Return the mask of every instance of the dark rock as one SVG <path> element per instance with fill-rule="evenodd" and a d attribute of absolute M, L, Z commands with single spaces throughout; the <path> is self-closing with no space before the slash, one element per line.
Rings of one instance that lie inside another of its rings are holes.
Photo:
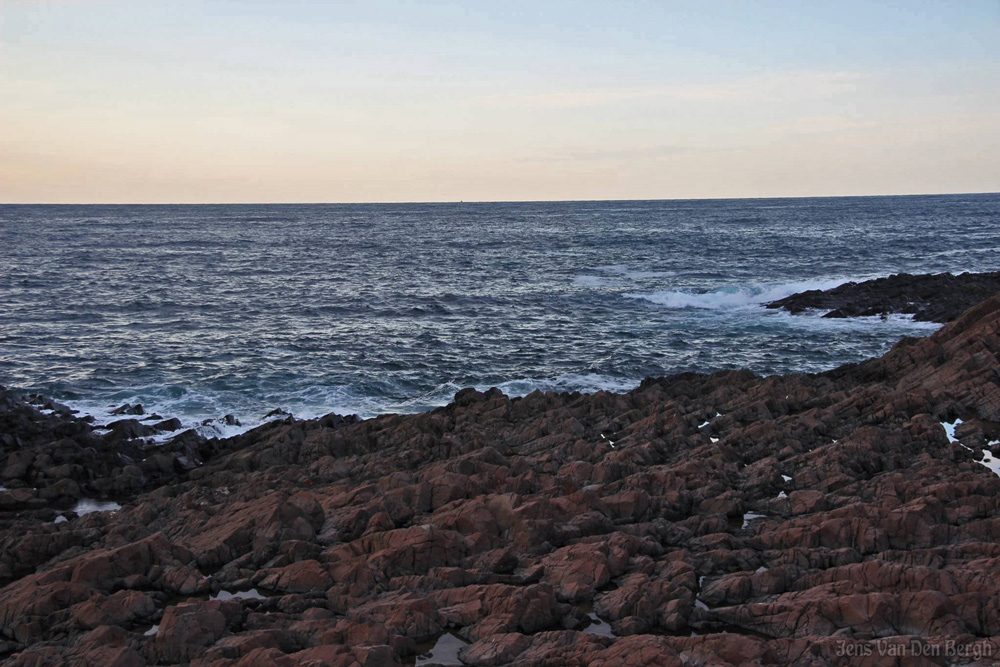
<path fill-rule="evenodd" d="M 123 419 L 106 424 L 106 428 L 113 432 L 108 436 L 119 440 L 124 439 L 128 440 L 155 435 L 157 431 L 155 427 L 144 424 L 138 420 L 134 419 Z"/>
<path fill-rule="evenodd" d="M 144 407 L 140 404 L 131 405 L 126 403 L 111 411 L 110 414 L 115 415 L 145 415 Z"/>
<path fill-rule="evenodd" d="M 808 290 L 767 304 L 768 308 L 786 310 L 794 314 L 809 310 L 825 310 L 824 318 L 839 318 L 869 316 L 885 316 L 889 314 L 910 314 L 915 320 L 945 323 L 951 321 L 976 304 L 1000 292 L 1000 271 L 991 273 L 933 274 L 914 275 L 903 273 L 859 283 L 849 282 L 828 290 Z"/>
<path fill-rule="evenodd" d="M 180 420 L 176 418 L 166 419 L 152 425 L 152 428 L 159 432 L 166 431 L 172 432 L 181 428 L 182 424 Z"/>

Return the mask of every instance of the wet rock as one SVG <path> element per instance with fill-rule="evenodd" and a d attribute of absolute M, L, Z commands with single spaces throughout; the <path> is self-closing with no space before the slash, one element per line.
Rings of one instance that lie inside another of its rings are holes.
<path fill-rule="evenodd" d="M 956 275 L 947 273 L 915 275 L 903 273 L 859 283 L 849 282 L 829 290 L 808 290 L 767 304 L 768 308 L 780 308 L 795 314 L 808 310 L 825 310 L 824 318 L 837 318 L 899 314 L 912 315 L 915 320 L 945 323 L 955 319 L 968 309 L 1000 292 L 1000 272 L 984 273 L 967 273 Z"/>
<path fill-rule="evenodd" d="M 180 420 L 176 418 L 171 418 L 169 419 L 163 420 L 153 424 L 152 428 L 157 431 L 162 432 L 166 431 L 171 432 L 176 431 L 183 427 Z"/>
<path fill-rule="evenodd" d="M 114 409 L 109 413 L 112 415 L 145 415 L 145 410 L 141 404 L 135 404 L 133 405 L 126 403 Z"/>

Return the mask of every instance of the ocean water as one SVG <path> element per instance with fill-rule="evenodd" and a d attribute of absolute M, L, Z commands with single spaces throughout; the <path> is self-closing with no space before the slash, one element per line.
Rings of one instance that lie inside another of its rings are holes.
<path fill-rule="evenodd" d="M 1000 195 L 742 200 L 352 205 L 88 206 L 0 206 L 0 384 L 44 392 L 98 416 L 126 401 L 193 423 L 231 413 L 248 426 L 278 406 L 304 418 L 333 411 L 366 415 L 424 410 L 447 402 L 461 386 L 499 387 L 514 396 L 536 389 L 628 391 L 644 377 L 678 372 L 746 368 L 761 374 L 820 371 L 883 353 L 903 335 L 926 335 L 937 327 L 904 319 L 828 320 L 769 311 L 760 304 L 798 291 L 900 272 L 980 271 L 1000 269 Z"/>

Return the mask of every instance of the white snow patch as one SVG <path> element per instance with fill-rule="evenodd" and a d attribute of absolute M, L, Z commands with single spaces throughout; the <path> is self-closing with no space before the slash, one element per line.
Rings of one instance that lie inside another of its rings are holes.
<path fill-rule="evenodd" d="M 121 509 L 121 505 L 112 501 L 103 501 L 87 498 L 81 498 L 72 509 L 76 514 L 81 516 L 93 512 L 116 511 Z"/>
<path fill-rule="evenodd" d="M 611 627 L 608 623 L 599 618 L 595 613 L 590 613 L 588 616 L 590 620 L 590 624 L 583 630 L 584 633 L 607 637 L 615 637 Z"/>
<path fill-rule="evenodd" d="M 765 515 L 759 514 L 752 512 L 745 513 L 742 528 L 745 529 L 748 527 L 751 521 L 762 518 L 765 518 Z"/>
<path fill-rule="evenodd" d="M 957 419 L 950 423 L 945 422 L 941 422 L 941 426 L 944 428 L 946 435 L 951 443 L 956 443 L 959 441 L 955 436 L 955 431 L 957 426 L 963 423 L 961 419 Z"/>
<path fill-rule="evenodd" d="M 998 459 L 991 454 L 989 450 L 984 450 L 983 453 L 984 454 L 983 459 L 979 461 L 979 463 L 990 469 L 996 475 L 1000 476 L 1000 459 Z M 995 445 L 999 443 L 989 443 Z"/>
<path fill-rule="evenodd" d="M 247 591 L 237 591 L 233 592 L 222 590 L 210 597 L 211 600 L 251 599 L 265 599 L 264 595 L 260 594 L 256 588 L 252 588 Z"/>
<path fill-rule="evenodd" d="M 437 640 L 430 650 L 417 656 L 415 665 L 452 665 L 459 666 L 463 665 L 458 656 L 460 650 L 470 643 L 451 632 L 444 632 Z"/>

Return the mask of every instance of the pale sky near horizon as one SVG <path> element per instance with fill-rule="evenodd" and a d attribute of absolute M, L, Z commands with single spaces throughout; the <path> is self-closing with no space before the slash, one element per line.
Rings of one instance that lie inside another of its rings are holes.
<path fill-rule="evenodd" d="M 293 1 L 0 0 L 0 203 L 142 203 L 643 199 L 1000 192 L 1000 0 L 841 2 L 638 2 L 493 2 Z"/>

